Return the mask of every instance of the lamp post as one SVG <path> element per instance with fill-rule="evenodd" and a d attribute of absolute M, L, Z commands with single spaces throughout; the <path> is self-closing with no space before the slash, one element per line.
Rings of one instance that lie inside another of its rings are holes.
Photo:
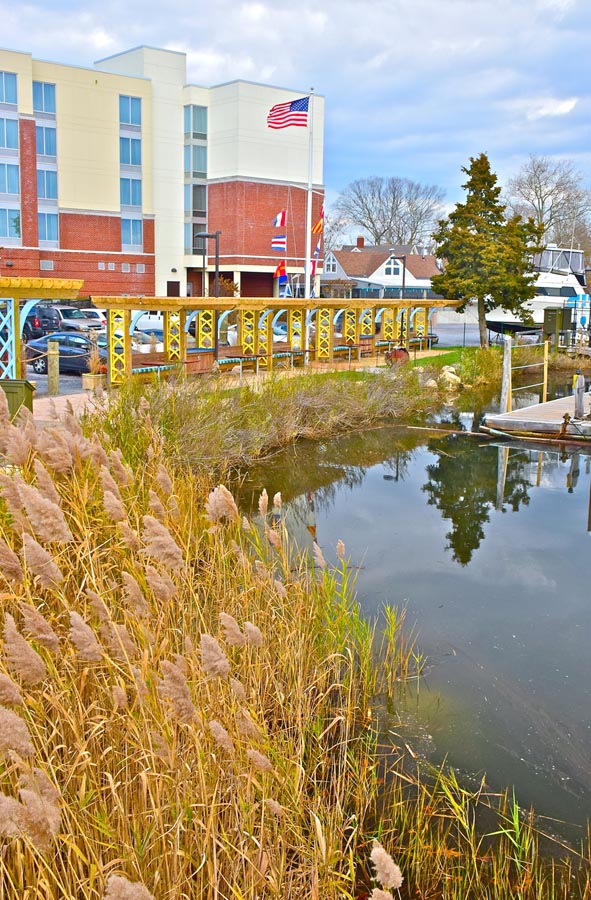
<path fill-rule="evenodd" d="M 206 240 L 212 238 L 215 242 L 215 264 L 214 287 L 214 297 L 219 299 L 219 240 L 221 233 L 221 229 L 214 232 L 199 232 L 195 233 L 194 237 Z M 218 358 L 218 310 L 214 309 L 214 356 L 217 361 Z M 203 250 L 203 293 L 205 296 L 205 277 L 206 273 L 205 262 L 206 249 L 204 243 Z"/>
<path fill-rule="evenodd" d="M 402 285 L 400 291 L 400 298 L 404 300 L 405 287 L 406 275 L 406 255 L 404 254 L 399 257 L 402 261 Z M 408 345 L 408 340 L 404 340 L 405 314 L 405 309 L 403 306 L 401 313 L 401 336 L 403 339 L 402 343 L 406 346 Z"/>

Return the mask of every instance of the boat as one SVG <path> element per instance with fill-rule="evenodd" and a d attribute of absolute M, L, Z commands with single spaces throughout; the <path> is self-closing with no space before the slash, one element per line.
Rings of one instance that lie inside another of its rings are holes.
<path fill-rule="evenodd" d="M 584 251 L 561 247 L 551 244 L 533 257 L 533 264 L 536 275 L 536 294 L 534 298 L 523 303 L 524 311 L 531 315 L 531 322 L 524 322 L 513 313 L 498 307 L 486 314 L 487 327 L 490 331 L 502 334 L 538 333 L 543 329 L 546 310 L 572 310 L 571 318 L 564 321 L 563 328 L 588 327 L 590 322 L 590 298 L 586 291 Z"/>

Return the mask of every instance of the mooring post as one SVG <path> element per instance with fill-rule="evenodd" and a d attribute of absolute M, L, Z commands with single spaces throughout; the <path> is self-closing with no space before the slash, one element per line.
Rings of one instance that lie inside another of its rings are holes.
<path fill-rule="evenodd" d="M 59 395 L 59 345 L 57 341 L 52 340 L 48 340 L 47 345 L 47 362 L 48 384 L 48 395 L 52 397 Z"/>
<path fill-rule="evenodd" d="M 503 370 L 502 379 L 502 385 L 500 405 L 500 413 L 503 414 L 511 411 L 512 407 L 511 360 L 511 349 L 512 341 L 510 335 L 504 335 L 504 342 Z"/>

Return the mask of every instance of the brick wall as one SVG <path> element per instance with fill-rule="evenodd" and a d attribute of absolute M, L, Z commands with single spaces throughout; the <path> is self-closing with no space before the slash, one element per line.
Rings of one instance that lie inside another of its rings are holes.
<path fill-rule="evenodd" d="M 21 215 L 21 239 L 24 246 L 34 247 L 38 244 L 37 187 L 36 160 L 36 136 L 34 120 L 20 118 L 19 123 L 20 163 Z"/>
<path fill-rule="evenodd" d="M 220 245 L 220 262 L 223 267 L 242 265 L 276 266 L 285 255 L 271 250 L 271 240 L 274 235 L 287 234 L 287 265 L 303 267 L 304 263 L 306 239 L 306 190 L 284 185 L 236 181 L 210 184 L 208 188 L 208 231 L 221 230 Z M 319 218 L 323 195 L 313 194 L 312 228 Z M 287 225 L 284 229 L 274 228 L 273 223 L 275 216 L 283 209 L 288 209 Z M 311 252 L 313 253 L 318 237 L 312 234 Z"/>

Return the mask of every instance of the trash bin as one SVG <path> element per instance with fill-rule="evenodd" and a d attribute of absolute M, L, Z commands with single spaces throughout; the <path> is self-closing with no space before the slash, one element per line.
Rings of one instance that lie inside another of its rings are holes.
<path fill-rule="evenodd" d="M 32 412 L 33 410 L 33 395 L 35 391 L 35 385 L 25 379 L 6 379 L 0 379 L 0 386 L 6 395 L 10 417 L 14 418 L 23 405 Z"/>

